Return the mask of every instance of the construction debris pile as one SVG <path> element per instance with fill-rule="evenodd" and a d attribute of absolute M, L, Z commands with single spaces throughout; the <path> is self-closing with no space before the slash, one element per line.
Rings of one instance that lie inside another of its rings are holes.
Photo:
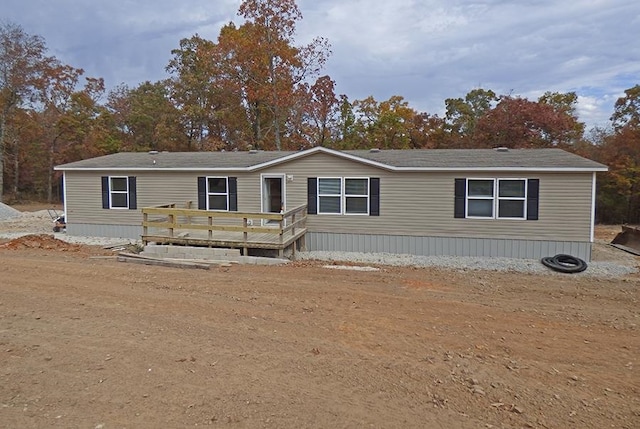
<path fill-rule="evenodd" d="M 0 203 L 0 232 L 5 231 L 15 233 L 24 232 L 40 234 L 51 233 L 53 226 L 53 222 L 49 213 L 47 210 L 43 210 L 31 212 L 22 212 L 4 204 Z"/>
<path fill-rule="evenodd" d="M 4 244 L 0 244 L 0 248 L 4 248 L 12 250 L 29 249 L 39 249 L 76 252 L 83 250 L 83 245 L 69 243 L 55 238 L 51 235 L 43 234 L 37 234 L 33 235 L 26 235 L 11 240 Z"/>

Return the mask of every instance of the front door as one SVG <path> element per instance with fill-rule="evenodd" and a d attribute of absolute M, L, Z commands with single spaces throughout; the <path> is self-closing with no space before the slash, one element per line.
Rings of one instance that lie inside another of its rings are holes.
<path fill-rule="evenodd" d="M 285 210 L 284 175 L 275 175 L 271 176 L 263 176 L 262 193 L 262 211 L 270 213 L 279 213 Z"/>

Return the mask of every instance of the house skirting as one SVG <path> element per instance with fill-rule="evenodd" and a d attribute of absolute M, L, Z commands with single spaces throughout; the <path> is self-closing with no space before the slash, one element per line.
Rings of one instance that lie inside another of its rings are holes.
<path fill-rule="evenodd" d="M 344 234 L 321 232 L 307 232 L 305 240 L 307 251 L 336 251 L 405 254 L 424 256 L 460 256 L 483 257 L 500 257 L 530 259 L 539 259 L 546 256 L 553 256 L 557 254 L 567 254 L 578 257 L 586 261 L 591 261 L 591 242 L 530 240 L 522 239 L 499 239 L 485 238 L 402 236 L 366 234 Z"/>
<path fill-rule="evenodd" d="M 67 224 L 66 229 L 67 234 L 75 236 L 102 237 L 118 238 L 140 240 L 142 235 L 142 227 L 137 225 L 118 225 L 96 224 L 81 224 L 74 223 L 70 224 Z"/>
<path fill-rule="evenodd" d="M 591 242 L 530 240 L 522 239 L 504 239 L 457 237 L 410 236 L 402 235 L 352 234 L 321 232 L 307 232 L 305 236 L 305 248 L 310 251 L 336 251 L 382 253 L 407 254 L 423 256 L 452 256 L 497 257 L 536 259 L 563 253 L 578 257 L 588 262 L 591 260 Z M 134 225 L 72 224 L 67 224 L 68 235 L 122 238 L 140 240 L 143 227 Z"/>

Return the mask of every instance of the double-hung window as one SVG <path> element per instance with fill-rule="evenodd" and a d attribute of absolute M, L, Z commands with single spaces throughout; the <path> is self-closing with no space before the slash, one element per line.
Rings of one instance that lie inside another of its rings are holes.
<path fill-rule="evenodd" d="M 523 179 L 498 179 L 498 200 L 497 204 L 498 214 L 498 218 L 525 219 L 526 213 L 527 182 Z"/>
<path fill-rule="evenodd" d="M 101 176 L 102 200 L 102 205 L 103 209 L 126 209 L 133 210 L 137 209 L 137 205 L 136 176 Z"/>
<path fill-rule="evenodd" d="M 527 205 L 527 180 L 507 178 L 503 179 L 490 179 L 478 178 L 478 179 L 466 179 L 466 217 L 471 218 L 506 219 L 527 219 L 526 209 Z"/>
<path fill-rule="evenodd" d="M 197 179 L 198 210 L 238 211 L 237 188 L 237 177 L 212 176 L 208 177 L 200 175 Z"/>
<path fill-rule="evenodd" d="M 467 217 L 494 218 L 494 207 L 495 183 L 494 179 L 467 179 Z"/>
<path fill-rule="evenodd" d="M 370 193 L 369 178 L 317 178 L 317 200 L 318 214 L 334 214 L 357 215 L 365 215 L 369 214 L 370 201 Z"/>
<path fill-rule="evenodd" d="M 228 177 L 207 177 L 207 194 L 208 210 L 218 210 L 225 211 L 229 210 L 228 200 L 229 194 Z"/>
<path fill-rule="evenodd" d="M 344 178 L 344 185 L 345 214 L 361 214 L 366 215 L 369 211 L 369 178 Z"/>
<path fill-rule="evenodd" d="M 318 213 L 323 214 L 342 214 L 342 178 L 318 178 Z"/>
<path fill-rule="evenodd" d="M 128 183 L 128 177 L 109 177 L 110 208 L 121 208 L 128 209 L 129 194 Z"/>

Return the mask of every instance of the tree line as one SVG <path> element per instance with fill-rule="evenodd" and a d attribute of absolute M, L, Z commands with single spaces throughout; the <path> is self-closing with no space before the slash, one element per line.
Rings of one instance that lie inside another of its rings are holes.
<path fill-rule="evenodd" d="M 296 25 L 303 17 L 294 0 L 244 0 L 237 11 L 244 21 L 240 26 L 232 22 L 222 27 L 216 41 L 208 40 L 197 34 L 179 41 L 166 68 L 167 78 L 156 82 L 146 81 L 132 88 L 123 84 L 107 92 L 102 77 L 86 77 L 83 70 L 66 64 L 48 54 L 45 41 L 41 36 L 27 34 L 21 26 L 11 23 L 0 26 L 0 199 L 45 198 L 50 202 L 61 193 L 54 165 L 121 151 L 169 150 L 174 151 L 298 150 L 315 146 L 345 149 L 488 148 L 500 146 L 512 148 L 562 148 L 606 164 L 611 170 L 598 176 L 597 221 L 608 223 L 640 223 L 640 84 L 628 89 L 615 104 L 610 127 L 587 130 L 576 114 L 577 94 L 549 92 L 534 100 L 481 88 L 472 89 L 464 98 L 446 98 L 444 116 L 417 111 L 400 95 L 379 102 L 372 97 L 351 101 L 346 94 L 335 94 L 335 81 L 321 72 L 331 53 L 328 41 L 320 36 L 306 45 L 295 44 Z"/>

